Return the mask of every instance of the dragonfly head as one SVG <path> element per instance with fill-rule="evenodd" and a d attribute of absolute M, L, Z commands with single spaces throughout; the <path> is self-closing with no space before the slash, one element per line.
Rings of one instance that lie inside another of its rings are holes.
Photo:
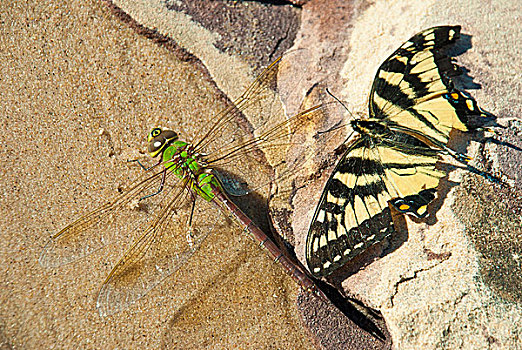
<path fill-rule="evenodd" d="M 178 140 L 178 134 L 171 130 L 164 130 L 159 128 L 152 129 L 147 138 L 149 144 L 148 149 L 149 155 L 154 158 L 155 157 L 162 153 L 163 150 L 167 147 L 174 141 Z"/>

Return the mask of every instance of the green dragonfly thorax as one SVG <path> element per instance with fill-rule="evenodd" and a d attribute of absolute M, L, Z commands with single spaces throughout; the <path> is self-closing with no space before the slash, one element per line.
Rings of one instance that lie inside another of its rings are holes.
<path fill-rule="evenodd" d="M 213 200 L 215 196 L 212 190 L 212 185 L 216 188 L 221 189 L 221 185 L 214 175 L 210 173 L 208 168 L 202 164 L 197 155 L 193 153 L 191 146 L 186 142 L 179 140 L 177 133 L 170 130 L 163 130 L 159 128 L 155 128 L 149 133 L 148 138 L 149 146 L 148 148 L 150 157 L 155 157 L 161 154 L 163 163 L 167 170 L 172 172 L 181 179 L 188 182 L 192 190 L 206 200 L 209 201 Z"/>

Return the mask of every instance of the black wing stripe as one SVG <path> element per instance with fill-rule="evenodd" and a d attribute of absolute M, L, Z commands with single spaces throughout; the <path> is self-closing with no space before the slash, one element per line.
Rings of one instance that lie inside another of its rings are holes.
<path fill-rule="evenodd" d="M 403 212 L 422 217 L 427 213 L 427 205 L 434 197 L 434 190 L 444 173 L 435 169 L 435 165 L 438 159 L 438 153 L 410 135 L 400 135 L 401 142 L 393 140 L 376 145 L 366 135 L 352 147 L 341 160 L 329 181 L 320 205 L 312 224 L 307 242 L 307 261 L 312 273 L 316 276 L 326 276 L 376 243 L 381 241 L 393 231 L 393 227 L 388 202 Z"/>
<path fill-rule="evenodd" d="M 412 129 L 419 129 L 446 144 L 448 135 L 455 123 L 453 120 L 447 128 L 440 124 L 440 120 L 432 114 L 423 112 L 423 104 L 435 105 L 433 101 L 439 99 L 435 104 L 443 104 L 444 107 L 438 108 L 445 108 L 452 112 L 451 106 L 442 99 L 441 95 L 448 92 L 446 85 L 441 81 L 437 66 L 434 62 L 434 58 L 431 56 L 423 60 L 431 62 L 425 70 L 421 70 L 414 74 L 403 74 L 395 73 L 391 74 L 381 70 L 376 78 L 379 88 L 372 97 L 372 108 L 376 118 L 393 120 L 398 119 L 404 120 L 408 114 L 409 116 L 408 121 Z M 456 114 L 452 113 L 449 117 L 449 120 L 458 118 Z M 465 125 L 455 124 L 461 129 L 465 129 Z"/>
<path fill-rule="evenodd" d="M 447 143 L 450 131 L 454 128 L 467 131 L 468 127 L 467 118 L 461 118 L 461 114 L 443 97 L 455 89 L 449 78 L 460 73 L 458 68 L 442 50 L 447 46 L 454 43 L 460 36 L 460 26 L 442 26 L 428 29 L 414 36 L 393 53 L 379 68 L 370 97 L 370 118 L 386 119 L 422 132 L 443 143 Z M 440 116 L 432 111 L 445 111 Z"/>
<path fill-rule="evenodd" d="M 340 177 L 330 179 L 327 185 L 327 189 L 315 216 L 307 242 L 307 260 L 313 274 L 317 276 L 327 275 L 383 238 L 392 230 L 391 219 L 387 202 L 390 198 L 385 193 L 386 186 L 383 180 L 384 170 L 380 164 L 361 156 L 369 151 L 366 142 L 356 142 L 349 153 L 355 153 L 359 155 L 353 158 L 348 156 L 338 164 L 338 169 L 342 168 L 343 172 L 336 172 Z M 325 220 L 329 222 L 325 226 Z M 388 216 L 386 220 L 381 219 Z"/>

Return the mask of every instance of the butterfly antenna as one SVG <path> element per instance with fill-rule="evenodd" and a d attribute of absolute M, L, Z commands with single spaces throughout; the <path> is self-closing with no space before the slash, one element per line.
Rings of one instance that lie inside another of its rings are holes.
<path fill-rule="evenodd" d="M 326 88 L 326 92 L 340 104 L 344 107 L 351 117 L 353 117 L 353 115 L 352 113 L 346 105 L 339 99 L 334 95 L 332 94 L 328 88 Z"/>

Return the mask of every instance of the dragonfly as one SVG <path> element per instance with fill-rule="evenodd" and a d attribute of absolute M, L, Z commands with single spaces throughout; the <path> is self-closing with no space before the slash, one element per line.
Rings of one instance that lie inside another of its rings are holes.
<path fill-rule="evenodd" d="M 227 215 L 237 221 L 304 290 L 324 301 L 329 300 L 301 265 L 294 263 L 229 197 L 245 195 L 282 177 L 294 175 L 308 156 L 304 155 L 287 166 L 276 175 L 266 164 L 263 151 L 292 147 L 292 137 L 303 131 L 314 121 L 325 117 L 325 107 L 319 103 L 288 117 L 280 106 L 276 80 L 279 72 L 292 63 L 290 58 L 279 58 L 265 69 L 236 101 L 215 116 L 215 123 L 203 128 L 198 139 L 192 142 L 185 141 L 176 131 L 155 127 L 148 135 L 148 155 L 158 161 L 148 168 L 138 161 L 144 173 L 115 199 L 83 216 L 53 235 L 43 249 L 39 261 L 44 267 L 55 268 L 78 260 L 97 251 L 108 244 L 106 233 L 122 232 L 122 236 L 133 235 L 137 237 L 108 274 L 99 292 L 96 305 L 101 316 L 106 316 L 126 309 L 183 266 L 201 246 L 207 236 L 225 223 Z M 260 120 L 258 127 L 237 124 L 246 113 L 256 114 Z M 246 169 L 256 165 L 256 180 L 245 182 Z M 114 217 L 126 217 L 124 225 L 116 227 Z"/>

